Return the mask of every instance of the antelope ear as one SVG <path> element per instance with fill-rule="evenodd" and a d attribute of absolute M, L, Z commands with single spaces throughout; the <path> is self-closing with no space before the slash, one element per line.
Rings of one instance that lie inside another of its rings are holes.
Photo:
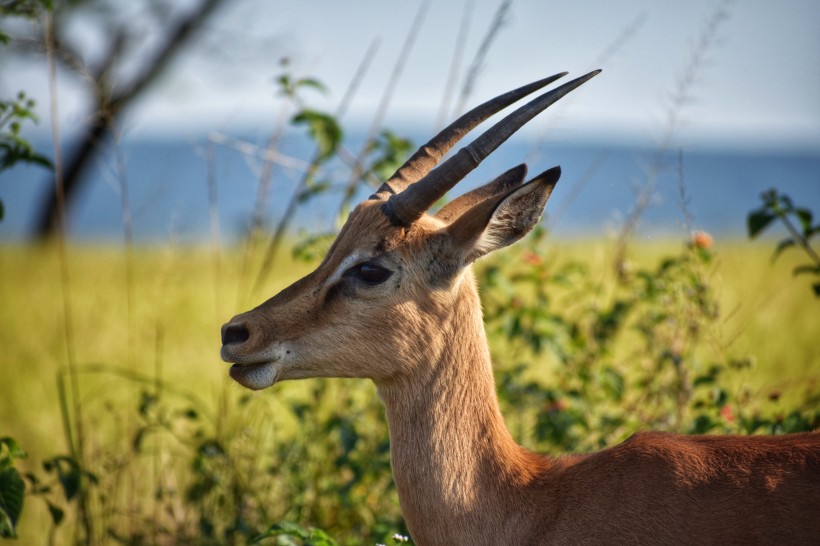
<path fill-rule="evenodd" d="M 450 223 L 472 207 L 490 197 L 506 194 L 514 188 L 519 186 L 523 183 L 527 173 L 527 167 L 524 163 L 507 171 L 488 183 L 458 197 L 443 207 L 435 216 L 447 223 Z"/>
<path fill-rule="evenodd" d="M 544 172 L 525 184 L 506 193 L 489 197 L 467 210 L 446 228 L 450 246 L 461 259 L 461 263 L 465 265 L 491 252 L 509 245 L 519 240 L 531 230 L 539 220 L 548 199 L 560 176 L 560 167 L 555 167 Z"/>

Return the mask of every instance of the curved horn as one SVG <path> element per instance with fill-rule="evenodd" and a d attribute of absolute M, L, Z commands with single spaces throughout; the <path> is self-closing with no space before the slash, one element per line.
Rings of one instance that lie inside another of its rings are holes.
<path fill-rule="evenodd" d="M 596 70 L 569 82 L 536 98 L 507 116 L 420 180 L 410 186 L 404 191 L 390 197 L 383 207 L 385 213 L 394 225 L 408 226 L 420 217 L 440 198 L 499 146 L 526 123 L 538 114 L 567 94 L 598 74 L 601 70 Z"/>
<path fill-rule="evenodd" d="M 384 183 L 377 190 L 376 195 L 381 198 L 386 198 L 391 194 L 398 194 L 411 184 L 419 180 L 429 173 L 443 156 L 465 135 L 482 122 L 496 113 L 524 97 L 554 82 L 567 74 L 566 71 L 526 85 L 498 96 L 474 108 L 457 119 L 420 148 Z"/>

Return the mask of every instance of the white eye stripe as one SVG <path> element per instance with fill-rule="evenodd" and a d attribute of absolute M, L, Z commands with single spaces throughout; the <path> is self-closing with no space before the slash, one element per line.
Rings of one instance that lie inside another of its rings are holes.
<path fill-rule="evenodd" d="M 339 280 L 344 274 L 347 271 L 356 264 L 367 260 L 370 257 L 361 253 L 356 253 L 344 258 L 332 275 L 329 276 L 326 282 L 328 286 L 333 284 Z"/>

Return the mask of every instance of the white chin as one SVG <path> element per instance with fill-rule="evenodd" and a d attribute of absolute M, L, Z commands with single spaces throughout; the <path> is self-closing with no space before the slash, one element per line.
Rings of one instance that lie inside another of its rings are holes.
<path fill-rule="evenodd" d="M 243 365 L 235 364 L 231 366 L 229 373 L 232 379 L 233 379 L 246 388 L 253 390 L 260 390 L 269 387 L 275 383 L 277 378 L 277 374 L 273 362 Z"/>

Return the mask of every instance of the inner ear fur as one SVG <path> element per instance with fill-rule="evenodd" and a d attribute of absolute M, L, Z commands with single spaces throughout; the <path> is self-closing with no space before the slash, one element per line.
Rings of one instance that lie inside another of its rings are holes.
<path fill-rule="evenodd" d="M 488 197 L 466 210 L 445 229 L 452 249 L 465 265 L 491 252 L 516 242 L 529 232 L 539 221 L 547 201 L 561 174 L 560 167 L 554 167 L 544 172 L 525 184 L 501 194 Z"/>

